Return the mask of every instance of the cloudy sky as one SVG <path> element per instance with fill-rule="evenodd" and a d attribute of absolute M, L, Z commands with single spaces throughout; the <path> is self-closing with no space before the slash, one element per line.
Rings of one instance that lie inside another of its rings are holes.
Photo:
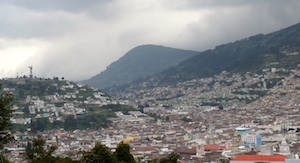
<path fill-rule="evenodd" d="M 300 22 L 300 0 L 295 0 L 0 0 L 0 77 L 13 77 L 30 74 L 28 66 L 32 65 L 35 77 L 64 77 L 70 80 L 78 80 L 87 79 L 105 70 L 106 66 L 122 57 L 125 53 L 136 46 L 144 44 L 154 44 L 177 48 L 201 51 L 213 48 L 217 45 L 245 38 L 252 35 L 260 33 L 266 34 Z"/>

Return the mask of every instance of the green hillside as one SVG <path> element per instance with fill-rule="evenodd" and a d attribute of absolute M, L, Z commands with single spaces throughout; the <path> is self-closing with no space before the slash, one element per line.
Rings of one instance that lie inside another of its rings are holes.
<path fill-rule="evenodd" d="M 258 72 L 265 68 L 269 68 L 274 67 L 293 68 L 300 64 L 300 23 L 270 34 L 265 35 L 261 34 L 231 43 L 218 46 L 214 49 L 205 51 L 180 63 L 179 65 L 171 68 L 156 76 L 157 81 L 163 83 L 175 83 L 180 81 L 184 81 L 192 79 L 213 76 L 223 71 L 244 73 L 245 72 Z"/>
<path fill-rule="evenodd" d="M 200 52 L 197 52 L 166 47 L 154 45 L 143 45 L 134 48 L 128 52 L 122 57 L 117 61 L 108 66 L 106 70 L 88 80 L 87 80 L 82 83 L 102 89 L 110 87 L 115 86 L 121 85 L 131 81 L 144 78 L 161 72 L 173 66 L 177 65 L 182 61 L 195 55 Z"/>
<path fill-rule="evenodd" d="M 131 106 L 115 100 L 108 95 L 96 89 L 69 81 L 64 80 L 60 80 L 57 78 L 50 79 L 34 78 L 32 79 L 24 77 L 20 78 L 0 79 L 0 84 L 2 87 L 0 93 L 10 93 L 14 96 L 13 116 L 11 120 L 12 122 L 14 131 L 23 131 L 28 130 L 34 132 L 60 128 L 64 128 L 65 130 L 86 129 L 88 128 L 95 129 L 106 127 L 110 125 L 109 117 L 115 117 L 114 112 L 122 112 L 125 114 L 132 110 L 136 110 Z"/>

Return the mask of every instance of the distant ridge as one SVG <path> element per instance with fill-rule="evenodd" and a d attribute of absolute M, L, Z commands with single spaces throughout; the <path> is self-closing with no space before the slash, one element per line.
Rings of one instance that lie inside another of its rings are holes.
<path fill-rule="evenodd" d="M 142 45 L 137 47 L 136 47 L 131 50 L 118 60 L 109 65 L 106 70 L 95 76 L 83 82 L 83 83 L 97 88 L 102 89 L 108 88 L 114 86 L 118 86 L 134 80 L 141 79 L 161 72 L 171 67 L 178 65 L 182 61 L 199 54 L 199 52 L 192 51 L 188 50 L 184 50 L 167 47 L 155 45 Z"/>
<path fill-rule="evenodd" d="M 246 72 L 258 72 L 265 68 L 269 68 L 273 67 L 278 68 L 294 68 L 300 64 L 300 23 L 299 23 L 289 27 L 266 35 L 260 34 L 244 39 L 231 43 L 221 45 L 212 50 L 205 51 L 180 63 L 179 65 L 166 70 L 158 75 L 154 76 L 151 80 L 160 83 L 170 84 L 189 80 L 197 78 L 208 77 L 215 75 L 223 71 L 243 73 Z M 293 53 L 299 55 L 289 55 L 286 53 Z"/>

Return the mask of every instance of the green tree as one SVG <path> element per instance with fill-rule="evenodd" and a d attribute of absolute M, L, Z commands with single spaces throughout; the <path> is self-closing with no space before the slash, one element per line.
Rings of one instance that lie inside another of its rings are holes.
<path fill-rule="evenodd" d="M 117 161 L 115 157 L 113 155 L 109 148 L 99 143 L 96 143 L 95 147 L 90 151 L 86 152 L 83 153 L 83 158 L 82 156 L 81 162 L 86 163 L 117 163 Z"/>
<path fill-rule="evenodd" d="M 70 159 L 72 158 L 67 157 L 63 158 L 62 157 L 58 157 L 55 159 L 55 163 L 80 163 L 80 161 L 74 160 Z"/>
<path fill-rule="evenodd" d="M 165 119 L 168 123 L 170 121 L 170 117 L 168 116 L 167 115 Z"/>
<path fill-rule="evenodd" d="M 36 120 L 31 119 L 30 127 L 31 129 L 32 134 L 33 133 L 37 133 L 37 124 Z"/>
<path fill-rule="evenodd" d="M 183 117 L 182 120 L 184 122 L 192 122 L 192 119 L 191 119 L 187 117 Z"/>
<path fill-rule="evenodd" d="M 77 124 L 77 120 L 73 117 L 75 116 L 70 115 L 66 117 L 64 124 L 64 129 L 69 131 L 70 130 L 74 130 L 78 128 Z"/>
<path fill-rule="evenodd" d="M 0 159 L 1 163 L 9 163 L 9 162 L 3 154 L 0 154 Z"/>
<path fill-rule="evenodd" d="M 176 153 L 173 152 L 166 157 L 167 158 L 163 158 L 158 162 L 161 163 L 177 163 L 178 161 L 179 158 L 180 160 L 180 155 L 179 155 Z"/>
<path fill-rule="evenodd" d="M 55 151 L 57 148 L 54 146 L 52 146 L 48 148 L 45 147 L 45 139 L 44 141 L 41 137 L 37 137 L 39 138 L 33 140 L 32 143 L 28 142 L 26 149 L 26 158 L 29 163 L 79 163 L 79 161 L 75 161 L 67 157 L 64 158 L 60 157 L 54 157 L 53 155 Z"/>
<path fill-rule="evenodd" d="M 119 163 L 135 163 L 134 157 L 131 155 L 130 150 L 130 146 L 121 142 L 118 146 L 116 150 L 113 155 L 114 155 Z"/>
<path fill-rule="evenodd" d="M 9 142 L 14 139 L 13 138 L 11 132 L 11 124 L 10 119 L 12 115 L 12 109 L 13 99 L 13 95 L 8 93 L 1 92 L 0 97 L 0 150 L 3 149 L 4 145 L 5 144 Z M 0 90 L 1 88 L 1 83 L 0 85 Z"/>
<path fill-rule="evenodd" d="M 56 149 L 56 147 L 52 146 L 48 149 L 45 148 L 45 139 L 44 141 L 41 137 L 37 137 L 39 138 L 33 140 L 32 143 L 28 142 L 26 149 L 26 159 L 27 159 L 29 163 L 54 163 L 56 162 L 56 158 L 53 156 L 52 156 L 54 152 Z"/>
<path fill-rule="evenodd" d="M 29 107 L 27 106 L 26 105 L 23 109 L 24 114 L 27 116 L 30 114 Z"/>
<path fill-rule="evenodd" d="M 52 125 L 49 119 L 50 118 L 44 117 L 42 118 L 37 118 L 34 120 L 32 120 L 30 125 L 32 133 L 36 133 L 37 131 L 41 131 L 41 132 L 45 130 L 48 130 L 52 128 Z"/>

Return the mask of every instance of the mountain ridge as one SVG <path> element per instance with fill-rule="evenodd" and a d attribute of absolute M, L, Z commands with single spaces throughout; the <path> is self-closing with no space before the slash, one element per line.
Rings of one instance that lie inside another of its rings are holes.
<path fill-rule="evenodd" d="M 150 87 L 155 87 L 161 85 L 167 86 L 190 80 L 208 77 L 212 77 L 224 71 L 232 73 L 247 73 L 245 72 L 259 73 L 265 69 L 278 68 L 286 68 L 291 69 L 297 67 L 300 63 L 300 23 L 288 27 L 268 34 L 259 34 L 233 42 L 217 46 L 213 49 L 207 50 L 200 53 L 179 63 L 178 65 L 170 68 L 158 74 L 149 77 L 144 80 L 135 81 L 131 83 L 110 89 L 106 90 L 111 93 L 120 90 L 120 91 L 135 85 L 137 86 L 141 83 L 147 83 L 146 85 Z"/>
<path fill-rule="evenodd" d="M 299 57 L 295 57 L 294 62 L 290 57 L 283 53 L 286 49 L 293 49 L 298 52 L 300 48 L 300 23 L 266 35 L 260 34 L 230 43 L 217 46 L 212 50 L 208 50 L 201 53 L 182 62 L 177 66 L 169 69 L 156 76 L 160 82 L 171 81 L 184 81 L 196 78 L 207 77 L 215 75 L 223 71 L 235 72 L 239 72 L 243 73 L 248 71 L 252 72 L 256 72 L 260 71 L 264 68 L 268 68 L 268 64 L 279 62 L 277 66 L 290 67 L 296 67 L 300 62 Z"/>
<path fill-rule="evenodd" d="M 146 45 L 141 45 L 134 48 L 129 51 L 123 56 L 118 60 L 110 64 L 105 70 L 89 79 L 82 82 L 83 83 L 97 88 L 104 89 L 109 87 L 121 85 L 131 81 L 144 78 L 158 73 L 169 68 L 178 64 L 182 61 L 199 53 L 194 51 L 189 50 L 185 50 L 174 48 L 166 47 L 159 45 L 148 44 Z"/>

